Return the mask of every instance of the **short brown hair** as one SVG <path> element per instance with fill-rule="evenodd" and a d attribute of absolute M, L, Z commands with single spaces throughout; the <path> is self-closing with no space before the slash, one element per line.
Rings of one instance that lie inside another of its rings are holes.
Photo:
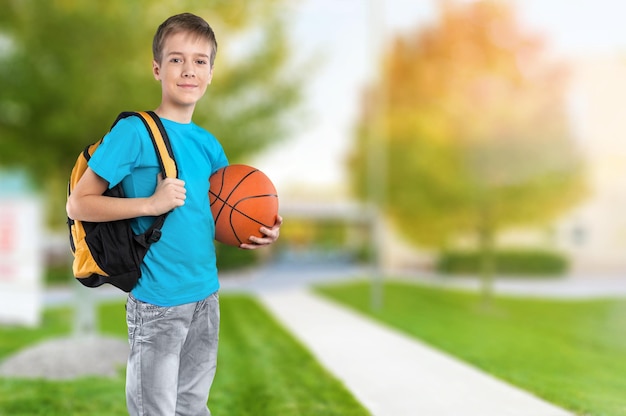
<path fill-rule="evenodd" d="M 159 26 L 153 40 L 153 54 L 154 60 L 160 63 L 162 58 L 163 46 L 166 38 L 174 34 L 181 32 L 187 32 L 208 40 L 211 46 L 210 64 L 212 68 L 217 51 L 217 43 L 214 32 L 208 23 L 202 18 L 190 13 L 183 13 L 169 17 Z"/>

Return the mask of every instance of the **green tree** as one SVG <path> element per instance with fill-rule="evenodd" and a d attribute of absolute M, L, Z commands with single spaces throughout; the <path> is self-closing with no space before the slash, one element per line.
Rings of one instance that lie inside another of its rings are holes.
<path fill-rule="evenodd" d="M 515 19 L 514 12 L 503 2 L 487 1 L 458 4 L 442 0 L 439 22 L 410 35 L 397 38 L 386 55 L 379 84 L 372 87 L 364 100 L 362 115 L 357 132 L 357 145 L 351 160 L 353 184 L 358 195 L 367 199 L 372 166 L 368 154 L 371 149 L 371 136 L 377 132 L 372 126 L 381 126 L 383 145 L 386 155 L 382 204 L 382 209 L 399 231 L 416 243 L 442 249 L 460 236 L 475 235 L 482 253 L 485 294 L 489 297 L 493 268 L 494 240 L 498 232 L 513 225 L 528 224 L 537 225 L 553 219 L 579 200 L 584 190 L 580 158 L 569 130 L 565 104 L 566 68 L 548 58 L 541 38 L 523 33 Z"/>
<path fill-rule="evenodd" d="M 53 203 L 53 218 L 62 221 L 65 186 L 71 167 L 84 146 L 100 138 L 107 131 L 119 111 L 156 108 L 160 98 L 160 89 L 151 74 L 151 41 L 157 25 L 170 15 L 185 9 L 204 16 L 215 29 L 219 44 L 214 80 L 205 97 L 197 106 L 194 120 L 219 137 L 231 161 L 240 161 L 278 140 L 286 137 L 290 123 L 288 115 L 297 105 L 300 95 L 300 80 L 289 69 L 289 49 L 285 31 L 284 0 L 246 1 L 224 1 L 174 0 L 154 2 L 143 0 L 130 2 L 118 0 L 92 2 L 24 0 L 3 0 L 0 22 L 0 166 L 25 168 L 48 193 Z"/>

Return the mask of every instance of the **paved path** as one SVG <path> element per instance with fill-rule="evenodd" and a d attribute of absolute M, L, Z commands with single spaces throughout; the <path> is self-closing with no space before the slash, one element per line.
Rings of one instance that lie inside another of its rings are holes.
<path fill-rule="evenodd" d="M 571 414 L 528 393 L 503 382 L 452 357 L 336 304 L 312 294 L 305 289 L 289 289 L 281 291 L 265 291 L 258 294 L 260 300 L 290 332 L 308 348 L 321 364 L 337 377 L 374 416 L 565 416 Z"/>

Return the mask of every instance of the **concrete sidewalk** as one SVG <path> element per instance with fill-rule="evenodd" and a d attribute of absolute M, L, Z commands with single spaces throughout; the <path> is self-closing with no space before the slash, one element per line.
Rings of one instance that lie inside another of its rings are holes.
<path fill-rule="evenodd" d="M 337 377 L 374 416 L 563 416 L 571 414 L 526 392 L 499 380 L 459 360 L 343 307 L 315 295 L 303 288 L 292 288 L 284 290 L 261 291 L 257 293 L 258 298 L 275 317 L 300 341 L 306 346 L 325 368 Z"/>

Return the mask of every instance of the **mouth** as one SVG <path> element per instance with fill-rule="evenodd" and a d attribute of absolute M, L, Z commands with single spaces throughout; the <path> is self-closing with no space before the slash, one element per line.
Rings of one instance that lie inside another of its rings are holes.
<path fill-rule="evenodd" d="M 178 84 L 178 87 L 186 89 L 192 89 L 197 87 L 197 85 L 193 84 Z"/>

